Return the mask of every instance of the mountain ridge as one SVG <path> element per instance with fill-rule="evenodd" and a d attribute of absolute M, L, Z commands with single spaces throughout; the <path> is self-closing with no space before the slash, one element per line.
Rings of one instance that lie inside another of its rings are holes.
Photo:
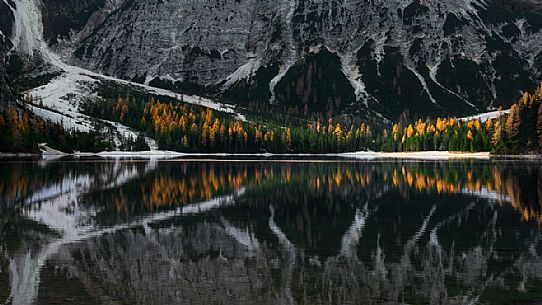
<path fill-rule="evenodd" d="M 519 95 L 521 90 L 529 90 L 535 87 L 542 71 L 542 16 L 535 10 L 542 4 L 537 0 L 517 2 L 505 0 L 493 1 L 471 0 L 451 1 L 333 1 L 285 0 L 200 2 L 196 1 L 84 0 L 44 0 L 37 2 L 41 8 L 44 38 L 52 49 L 70 64 L 115 77 L 185 93 L 204 95 L 249 108 L 260 107 L 296 112 L 300 114 L 317 113 L 330 116 L 345 114 L 372 117 L 397 118 L 404 110 L 416 115 L 452 114 L 461 116 L 494 110 L 500 106 L 508 107 Z M 14 1 L 14 6 L 29 4 L 28 0 Z"/>

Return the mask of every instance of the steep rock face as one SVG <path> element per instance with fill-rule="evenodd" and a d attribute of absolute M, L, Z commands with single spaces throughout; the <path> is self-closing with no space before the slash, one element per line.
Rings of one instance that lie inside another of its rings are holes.
<path fill-rule="evenodd" d="M 14 15 L 7 2 L 0 2 L 0 112 L 9 103 L 13 101 L 14 95 L 12 85 L 7 73 L 7 54 L 12 46 L 10 38 L 11 36 L 14 19 Z"/>
<path fill-rule="evenodd" d="M 42 0 L 43 4 L 47 9 L 43 15 L 43 21 L 45 26 L 44 31 L 45 38 L 53 45 L 64 40 L 70 39 L 73 33 L 77 33 L 82 31 L 88 23 L 92 23 L 92 20 L 99 19 L 97 15 L 101 15 L 100 10 L 104 10 L 106 0 L 82 0 L 78 1 L 60 0 Z"/>
<path fill-rule="evenodd" d="M 205 85 L 224 79 L 238 67 L 255 57 L 267 52 L 268 43 L 273 32 L 271 25 L 276 3 L 255 1 L 222 1 L 218 2 L 182 1 L 127 1 L 121 8 L 112 13 L 94 33 L 82 40 L 75 52 L 73 61 L 108 74 L 134 79 L 140 78 L 149 81 L 155 76 L 161 76 L 167 79 L 177 79 L 194 84 Z"/>
<path fill-rule="evenodd" d="M 241 104 L 257 103 L 282 106 L 302 112 L 336 113 L 378 113 L 393 119 L 406 109 L 413 114 L 470 114 L 510 104 L 522 90 L 531 89 L 539 79 L 542 68 L 542 17 L 538 12 L 541 2 L 537 0 L 510 1 L 456 0 L 435 1 L 405 0 L 377 1 L 356 0 L 334 1 L 312 0 L 242 0 L 198 1 L 120 0 L 114 1 L 82 0 L 60 5 L 63 1 L 46 0 L 43 4 L 45 16 L 63 16 L 61 25 L 71 27 L 71 32 L 53 23 L 56 18 L 44 18 L 50 44 L 72 63 L 107 74 L 186 92 L 214 94 L 222 98 Z"/>
<path fill-rule="evenodd" d="M 511 10 L 515 11 L 532 12 L 530 11 L 542 12 L 542 1 L 540 0 L 499 0 L 497 1 L 500 5 L 501 4 Z"/>

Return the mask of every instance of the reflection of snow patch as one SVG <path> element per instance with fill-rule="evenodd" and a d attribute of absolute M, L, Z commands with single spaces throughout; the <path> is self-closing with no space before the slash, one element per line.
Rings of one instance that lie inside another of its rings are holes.
<path fill-rule="evenodd" d="M 27 198 L 22 202 L 26 205 L 30 205 L 37 202 L 41 202 L 46 200 L 51 201 L 58 197 L 70 194 L 73 199 L 79 194 L 84 194 L 95 188 L 105 190 L 119 186 L 128 182 L 142 174 L 137 167 L 122 167 L 120 160 L 115 160 L 115 169 L 111 172 L 103 173 L 97 177 L 93 177 L 87 174 L 74 176 L 70 175 L 66 175 L 60 182 L 49 184 L 40 189 L 33 192 L 31 196 Z M 144 173 L 148 173 L 156 168 L 156 162 L 152 161 L 145 166 Z M 50 227 L 55 227 L 47 222 L 49 219 L 45 218 L 46 222 Z"/>
<path fill-rule="evenodd" d="M 38 221 L 62 234 L 61 238 L 43 247 L 41 251 L 35 255 L 25 254 L 17 256 L 10 260 L 10 279 L 11 285 L 10 300 L 13 305 L 34 304 L 37 298 L 40 281 L 40 274 L 45 264 L 50 257 L 58 252 L 60 248 L 68 244 L 82 241 L 108 234 L 137 227 L 145 227 L 152 223 L 163 221 L 179 215 L 197 214 L 233 203 L 236 197 L 244 193 L 244 189 L 240 188 L 232 195 L 224 196 L 199 203 L 191 204 L 173 211 L 158 213 L 131 222 L 97 230 L 88 221 L 96 215 L 97 211 L 82 210 L 78 205 L 72 205 L 81 193 L 71 192 L 43 203 L 39 208 L 31 210 L 28 216 L 32 219 Z"/>
<path fill-rule="evenodd" d="M 290 304 L 295 304 L 292 292 L 291 284 L 296 260 L 297 253 L 296 255 L 297 250 L 294 244 L 290 242 L 286 235 L 277 225 L 274 220 L 275 212 L 273 206 L 270 206 L 270 211 L 269 226 L 271 230 L 276 236 L 278 238 L 279 242 L 283 248 L 284 253 L 287 266 L 286 271 L 285 269 L 286 274 L 284 275 L 286 278 L 284 285 L 282 288 L 284 297 L 288 302 Z"/>
<path fill-rule="evenodd" d="M 430 245 L 433 246 L 438 247 L 439 245 L 438 237 L 438 233 L 437 233 L 439 228 L 437 227 L 436 227 L 432 229 L 430 233 Z"/>
<path fill-rule="evenodd" d="M 430 211 L 429 215 L 425 218 L 423 224 L 412 238 L 412 241 L 417 241 L 422 237 L 426 230 L 430 220 L 432 216 L 436 210 L 437 206 L 433 206 Z"/>
<path fill-rule="evenodd" d="M 367 204 L 362 211 L 358 209 L 356 211 L 355 218 L 352 224 L 349 229 L 344 235 L 342 239 L 342 244 L 340 254 L 345 257 L 350 258 L 356 257 L 356 247 L 358 244 L 361 237 L 361 232 L 365 226 L 368 215 Z"/>
<path fill-rule="evenodd" d="M 260 248 L 259 243 L 254 233 L 250 233 L 248 228 L 244 229 L 244 230 L 239 228 L 232 224 L 226 219 L 222 216 L 221 221 L 225 228 L 226 234 L 232 237 L 239 243 L 245 246 L 249 251 L 253 252 L 257 252 Z"/>

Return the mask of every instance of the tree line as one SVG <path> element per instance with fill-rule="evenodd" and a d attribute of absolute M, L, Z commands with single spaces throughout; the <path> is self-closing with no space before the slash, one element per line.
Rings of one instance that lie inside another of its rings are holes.
<path fill-rule="evenodd" d="M 492 151 L 497 154 L 538 154 L 542 153 L 542 82 L 533 95 L 526 92 L 518 102 L 512 105 L 509 114 L 496 119 L 492 140 L 493 144 Z"/>
<path fill-rule="evenodd" d="M 334 119 L 278 122 L 268 118 L 253 119 L 249 122 L 237 119 L 231 115 L 197 105 L 189 104 L 177 99 L 162 102 L 152 96 L 106 98 L 83 104 L 83 111 L 90 116 L 97 118 L 90 133 L 66 129 L 64 125 L 39 118 L 28 111 L 28 104 L 37 104 L 28 97 L 19 105 L 10 105 L 0 112 L 0 152 L 39 152 L 38 143 L 46 142 L 52 147 L 66 152 L 111 150 L 119 148 L 115 141 L 115 131 L 113 126 L 107 127 L 101 119 L 119 122 L 155 139 L 161 149 L 189 152 L 238 153 L 337 153 L 369 150 L 391 152 L 442 151 L 454 151 L 471 152 L 490 151 L 496 154 L 536 154 L 542 151 L 542 83 L 534 93 L 524 93 L 521 99 L 511 107 L 510 112 L 495 119 L 482 120 L 478 119 L 462 120 L 453 117 L 421 118 L 413 120 L 404 113 L 397 122 L 378 124 L 356 120 Z M 149 149 L 141 135 L 138 139 L 122 141 L 120 150 L 144 150 Z"/>
<path fill-rule="evenodd" d="M 534 94 L 525 93 L 521 99 L 513 105 L 509 113 L 495 119 L 483 120 L 479 119 L 463 120 L 452 117 L 420 118 L 413 120 L 404 113 L 396 123 L 378 124 L 360 121 L 331 119 L 311 121 L 278 123 L 270 119 L 247 122 L 239 120 L 228 114 L 217 112 L 201 106 L 188 104 L 178 100 L 161 101 L 152 97 L 124 97 L 112 98 L 86 104 L 84 109 L 88 115 L 122 123 L 156 139 L 161 149 L 191 152 L 262 153 L 336 153 L 369 150 L 391 152 L 442 151 L 477 152 L 490 151 L 496 154 L 513 154 L 538 153 L 542 147 L 542 84 Z"/>
<path fill-rule="evenodd" d="M 71 152 L 74 148 L 87 149 L 90 143 L 95 147 L 96 140 L 95 135 L 84 133 L 71 132 L 65 129 L 62 124 L 54 123 L 33 115 L 25 108 L 20 108 L 11 104 L 4 111 L 0 113 L 0 151 L 5 152 L 32 153 L 36 153 L 40 152 L 39 143 L 50 143 L 51 146 L 62 151 Z M 107 145 L 102 147 L 106 149 Z"/>
<path fill-rule="evenodd" d="M 345 124 L 335 122 L 331 119 L 324 123 L 319 121 L 302 125 L 282 126 L 272 121 L 250 122 L 241 121 L 227 114 L 216 112 L 210 109 L 195 105 L 172 101 L 165 103 L 151 97 L 147 100 L 120 97 L 115 100 L 104 100 L 98 103 L 86 104 L 85 109 L 87 114 L 122 123 L 146 134 L 153 137 L 158 143 L 160 148 L 188 152 L 262 153 L 330 153 L 362 150 L 372 145 L 373 137 L 372 129 L 366 122 Z"/>
<path fill-rule="evenodd" d="M 0 111 L 0 152 L 19 153 L 40 153 L 40 143 L 47 143 L 48 146 L 63 152 L 71 153 L 76 151 L 91 152 L 97 152 L 117 149 L 114 137 L 113 128 L 108 127 L 98 120 L 94 121 L 90 131 L 84 132 L 73 129 L 66 128 L 62 122 L 54 122 L 40 117 L 29 111 L 29 105 L 33 103 L 31 97 L 25 97 L 22 104 L 11 104 L 6 106 L 6 108 Z M 121 148 L 126 150 L 145 149 L 149 149 L 142 138 L 136 139 L 124 139 L 121 144 Z"/>
<path fill-rule="evenodd" d="M 425 120 L 419 119 L 413 123 L 395 123 L 389 128 L 384 128 L 376 137 L 376 145 L 381 151 L 392 152 L 440 151 L 453 151 L 472 152 L 489 151 L 491 148 L 491 134 L 493 126 L 493 122 L 491 119 L 483 123 L 479 119 L 471 120 L 466 122 L 453 118 L 438 118 L 434 119 L 426 118 Z"/>

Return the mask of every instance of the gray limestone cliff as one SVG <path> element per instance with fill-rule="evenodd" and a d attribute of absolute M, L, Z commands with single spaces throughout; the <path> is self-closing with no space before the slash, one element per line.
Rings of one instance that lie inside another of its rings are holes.
<path fill-rule="evenodd" d="M 463 115 L 487 111 L 502 106 L 508 106 L 519 96 L 520 91 L 535 88 L 542 70 L 542 2 L 538 0 L 446 0 L 442 1 L 398 0 L 382 1 L 368 0 L 231 0 L 209 1 L 169 0 L 42 0 L 45 37 L 51 47 L 67 62 L 109 75 L 179 91 L 213 96 L 234 104 L 276 106 L 280 109 L 322 113 L 374 114 L 394 118 L 407 109 L 412 114 L 448 114 Z"/>

